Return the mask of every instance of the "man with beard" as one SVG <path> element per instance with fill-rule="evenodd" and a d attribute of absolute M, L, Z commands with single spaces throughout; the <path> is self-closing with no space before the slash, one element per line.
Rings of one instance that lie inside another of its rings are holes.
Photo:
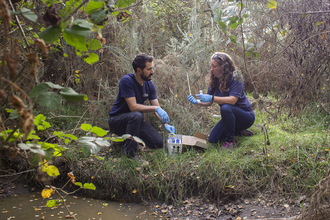
<path fill-rule="evenodd" d="M 111 132 L 118 135 L 129 134 L 133 136 L 136 136 L 143 140 L 148 147 L 155 148 L 163 148 L 163 137 L 157 132 L 155 128 L 145 121 L 143 113 L 147 113 L 154 112 L 156 116 L 164 125 L 165 129 L 171 133 L 175 133 L 175 128 L 169 124 L 170 121 L 168 115 L 159 105 L 157 98 L 155 85 L 151 80 L 152 75 L 154 74 L 153 67 L 153 57 L 143 53 L 137 55 L 134 59 L 132 65 L 135 73 L 126 74 L 120 81 L 119 86 L 119 91 L 115 102 L 109 114 L 108 124 Z M 124 143 L 124 153 L 129 157 L 134 157 L 137 152 L 138 143 L 128 138 Z M 144 105 L 144 102 L 149 98 L 150 105 Z"/>

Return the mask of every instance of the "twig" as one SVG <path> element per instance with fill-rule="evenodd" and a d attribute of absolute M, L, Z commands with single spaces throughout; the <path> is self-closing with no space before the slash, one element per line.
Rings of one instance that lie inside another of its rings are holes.
<path fill-rule="evenodd" d="M 9 177 L 22 174 L 25 173 L 31 172 L 36 170 L 34 169 L 29 169 L 31 170 L 27 170 L 16 173 L 14 173 L 6 175 L 0 175 L 0 178 L 5 177 Z"/>
<path fill-rule="evenodd" d="M 330 11 L 316 11 L 312 12 L 308 11 L 310 12 L 289 12 L 289 14 L 311 14 L 326 13 L 330 13 Z"/>
<path fill-rule="evenodd" d="M 57 189 L 56 192 L 61 198 L 66 209 L 70 216 L 74 218 L 76 220 L 77 220 L 75 216 L 72 214 L 71 213 L 67 206 L 64 198 L 58 191 Z"/>
<path fill-rule="evenodd" d="M 190 83 L 189 82 L 188 71 L 187 73 L 187 79 L 189 91 L 190 96 L 191 94 Z"/>
<path fill-rule="evenodd" d="M 79 121 L 78 121 L 76 126 L 73 130 L 72 135 L 73 135 L 79 124 L 81 120 L 86 113 L 89 109 L 90 108 L 89 106 L 80 118 Z"/>
<path fill-rule="evenodd" d="M 30 52 L 30 45 L 21 26 L 21 24 L 17 15 L 14 16 L 21 32 L 24 39 L 28 47 L 28 51 Z M 9 4 L 11 5 L 12 11 L 16 12 L 15 11 L 15 10 L 11 1 L 12 0 L 8 0 Z"/>

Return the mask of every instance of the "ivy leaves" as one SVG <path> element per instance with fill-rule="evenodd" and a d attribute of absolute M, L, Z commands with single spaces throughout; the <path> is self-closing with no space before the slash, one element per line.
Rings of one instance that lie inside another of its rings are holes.
<path fill-rule="evenodd" d="M 51 83 L 52 82 L 44 82 L 36 86 L 30 91 L 29 96 L 31 98 L 35 98 L 39 105 L 46 107 L 50 110 L 54 110 L 58 108 L 60 106 L 61 98 L 61 97 L 67 100 L 74 101 L 78 101 L 84 99 L 84 100 L 88 100 L 87 95 L 83 94 L 79 94 L 69 87 L 65 87 L 65 88 L 59 85 Z M 51 90 L 55 90 L 53 89 L 60 90 L 60 96 L 57 92 L 49 91 Z"/>
<path fill-rule="evenodd" d="M 99 0 L 92 0 L 87 3 L 85 11 L 89 16 L 89 20 L 79 19 L 74 20 L 71 25 L 69 19 L 74 9 L 75 10 L 83 10 L 83 6 L 88 1 L 76 0 L 70 0 L 65 3 L 65 7 L 58 12 L 55 5 L 53 3 L 46 12 L 43 18 L 46 28 L 39 33 L 39 38 L 48 43 L 58 42 L 59 37 L 63 37 L 66 43 L 74 47 L 78 56 L 82 57 L 86 63 L 93 64 L 99 60 L 99 56 L 94 51 L 100 50 L 102 46 L 99 40 L 95 39 L 91 42 L 89 40 L 86 44 L 86 37 L 93 31 L 98 31 L 98 37 L 101 38 L 101 30 L 104 26 L 108 16 L 111 12 L 115 17 L 119 12 L 113 12 L 114 8 L 122 8 L 130 5 L 136 0 L 118 0 L 116 6 L 113 0 L 107 2 Z M 50 4 L 52 1 L 44 0 L 45 3 Z M 32 16 L 25 12 L 25 14 L 29 16 L 32 20 Z"/>

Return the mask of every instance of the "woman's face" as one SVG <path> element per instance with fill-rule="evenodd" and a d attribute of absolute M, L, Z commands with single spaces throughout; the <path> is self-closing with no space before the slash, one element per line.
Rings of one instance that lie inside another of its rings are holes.
<path fill-rule="evenodd" d="M 219 78 L 222 73 L 223 69 L 215 59 L 212 59 L 211 62 L 211 70 L 213 75 L 217 78 Z"/>

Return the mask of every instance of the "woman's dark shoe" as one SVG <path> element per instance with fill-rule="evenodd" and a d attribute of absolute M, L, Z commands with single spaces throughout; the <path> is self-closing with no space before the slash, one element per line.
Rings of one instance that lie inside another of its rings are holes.
<path fill-rule="evenodd" d="M 247 137 L 255 135 L 254 134 L 252 131 L 245 129 L 236 133 L 238 134 L 236 135 L 241 136 L 246 136 Z"/>

